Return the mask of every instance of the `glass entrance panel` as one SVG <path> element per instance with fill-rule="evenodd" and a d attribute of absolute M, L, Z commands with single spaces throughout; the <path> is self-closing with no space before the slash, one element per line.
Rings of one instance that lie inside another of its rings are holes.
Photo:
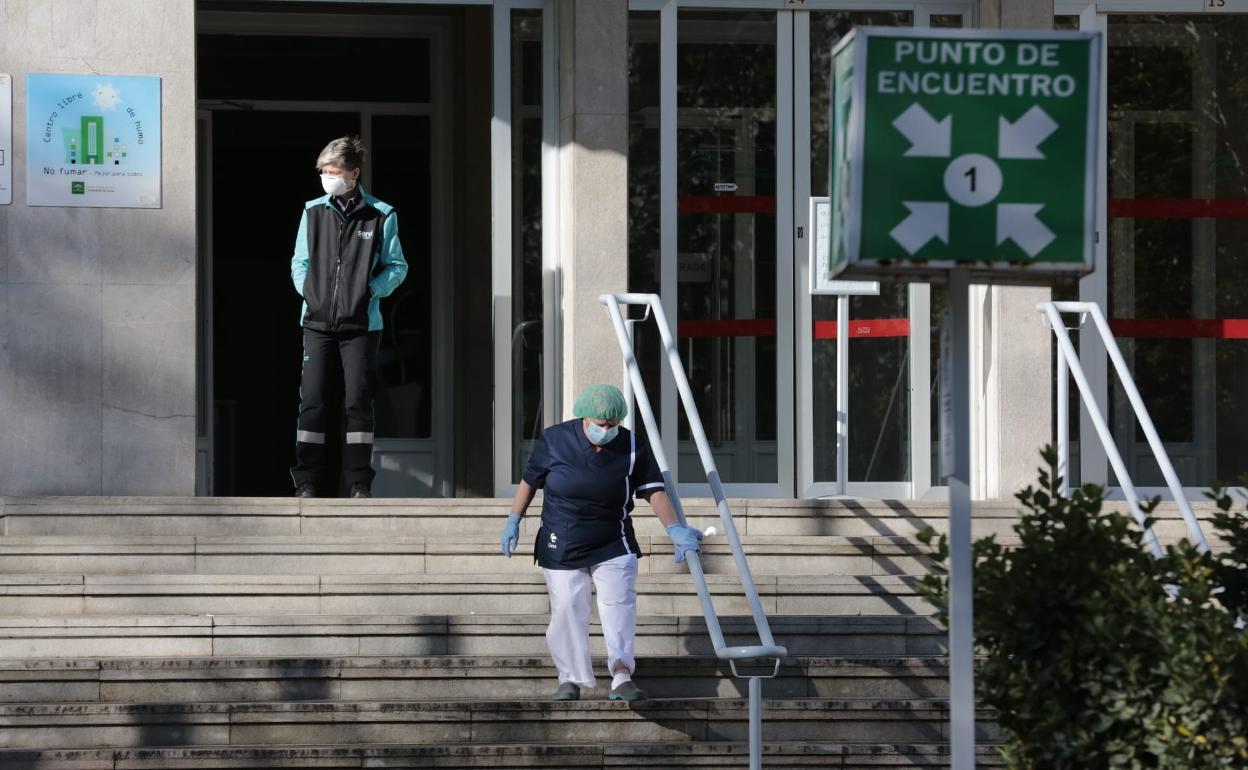
<path fill-rule="evenodd" d="M 850 482 L 892 482 L 910 480 L 910 422 L 908 285 L 904 283 L 882 283 L 879 297 L 852 297 L 850 304 L 851 334 L 849 384 L 850 417 L 849 476 Z M 812 196 L 828 196 L 829 79 L 832 51 L 838 40 L 856 26 L 911 26 L 912 15 L 908 12 L 811 12 L 810 17 L 810 188 Z M 812 297 L 813 332 L 811 368 L 814 482 L 836 481 L 837 416 L 835 394 L 837 297 L 817 296 Z"/>
<path fill-rule="evenodd" d="M 1232 481 L 1248 468 L 1248 333 L 1248 297 L 1243 288 L 1248 265 L 1248 92 L 1242 85 L 1248 81 L 1248 16 L 1225 15 L 1109 16 L 1109 230 L 1111 322 L 1143 397 L 1183 484 L 1200 487 L 1218 479 Z M 1164 483 L 1123 393 L 1115 384 L 1111 393 L 1113 428 L 1135 483 L 1151 487 Z"/>
<path fill-rule="evenodd" d="M 542 12 L 538 10 L 513 10 L 511 14 L 512 194 L 512 291 L 510 340 L 512 441 L 511 482 L 517 484 L 544 426 L 544 328 L 542 198 L 543 110 L 542 53 Z"/>
<path fill-rule="evenodd" d="M 777 22 L 776 13 L 681 11 L 678 17 L 677 153 L 678 235 L 678 344 L 722 480 L 728 483 L 777 483 L 777 441 L 776 128 Z M 682 411 L 679 426 L 679 479 L 703 481 L 697 450 Z"/>
<path fill-rule="evenodd" d="M 431 120 L 429 116 L 380 115 L 372 117 L 372 185 L 400 214 L 400 229 L 405 256 L 409 266 L 407 278 L 381 306 L 384 324 L 378 355 L 379 386 L 376 397 L 376 434 L 378 438 L 430 439 L 433 435 L 432 422 L 434 380 L 433 339 L 434 335 L 431 245 Z"/>

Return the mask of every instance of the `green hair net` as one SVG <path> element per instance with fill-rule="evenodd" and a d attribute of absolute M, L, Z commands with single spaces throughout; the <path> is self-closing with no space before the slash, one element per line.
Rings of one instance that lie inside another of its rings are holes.
<path fill-rule="evenodd" d="M 620 421 L 624 419 L 628 413 L 628 407 L 621 391 L 612 385 L 604 384 L 596 384 L 588 387 L 583 391 L 574 404 L 573 413 L 575 417 Z"/>

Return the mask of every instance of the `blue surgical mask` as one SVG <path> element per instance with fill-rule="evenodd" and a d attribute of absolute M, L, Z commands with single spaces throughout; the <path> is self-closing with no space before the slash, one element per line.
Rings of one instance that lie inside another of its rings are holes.
<path fill-rule="evenodd" d="M 587 436 L 592 443 L 598 446 L 604 446 L 614 440 L 618 434 L 619 430 L 619 425 L 608 428 L 592 423 L 587 423 Z"/>

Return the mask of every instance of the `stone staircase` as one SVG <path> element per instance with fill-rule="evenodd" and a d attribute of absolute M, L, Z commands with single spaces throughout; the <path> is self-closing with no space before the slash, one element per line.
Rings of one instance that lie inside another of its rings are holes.
<path fill-rule="evenodd" d="M 653 516 L 641 509 L 636 520 L 641 548 L 637 679 L 653 696 L 641 704 L 610 703 L 601 689 L 577 704 L 548 701 L 556 679 L 545 651 L 546 590 L 529 554 L 537 516 L 526 519 L 520 554 L 508 561 L 498 554 L 497 537 L 507 502 L 496 500 L 330 500 L 163 498 L 0 498 L 0 768 L 104 768 L 745 767 L 748 718 L 744 686 L 713 655 L 691 581 Z M 732 508 L 776 638 L 792 655 L 765 688 L 766 767 L 947 767 L 947 680 L 943 635 L 913 585 L 929 566 L 914 533 L 946 522 L 942 504 L 864 501 L 734 501 Z M 729 642 L 756 642 L 726 543 L 719 537 L 706 542 L 704 563 Z M 1007 534 L 1015 518 L 1013 505 L 978 504 L 976 534 Z M 981 714 L 981 764 L 995 764 L 991 715 Z M 692 500 L 684 507 L 694 525 L 716 523 L 711 501 Z M 1158 527 L 1163 540 L 1184 533 L 1177 511 L 1162 510 Z"/>

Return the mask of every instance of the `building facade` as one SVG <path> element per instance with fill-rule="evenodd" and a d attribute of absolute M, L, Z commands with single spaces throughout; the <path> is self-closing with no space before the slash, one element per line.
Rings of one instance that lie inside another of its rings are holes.
<path fill-rule="evenodd" d="M 1248 252 L 1248 63 L 1248 0 L 894 2 L 890 0 L 500 0 L 492 3 L 119 0 L 110 3 L 9 0 L 0 34 L 0 71 L 13 76 L 15 201 L 0 211 L 0 494 L 288 495 L 298 397 L 300 305 L 287 273 L 301 202 L 321 194 L 312 162 L 329 137 L 359 133 L 371 149 L 363 186 L 397 207 L 410 274 L 384 306 L 374 491 L 393 496 L 492 496 L 508 494 L 541 427 L 564 418 L 584 384 L 622 381 L 617 342 L 598 295 L 623 291 L 660 293 L 730 495 L 806 498 L 833 493 L 836 469 L 834 300 L 808 294 L 809 198 L 827 194 L 828 76 L 832 46 L 855 25 L 934 27 L 1051 27 L 1102 31 L 1106 40 L 1096 273 L 1051 289 L 984 287 L 973 290 L 975 494 L 1004 498 L 1027 482 L 1054 430 L 1052 340 L 1034 305 L 1050 297 L 1096 301 L 1105 308 L 1185 486 L 1195 488 L 1248 471 Z M 849 493 L 915 500 L 942 495 L 937 408 L 940 285 L 886 282 L 880 295 L 852 301 Z M 26 206 L 25 75 L 44 72 L 161 77 L 163 202 L 158 210 Z M 635 344 L 681 486 L 703 491 L 700 467 L 651 325 L 637 323 Z M 1097 346 L 1085 338 L 1080 355 L 1137 485 L 1161 487 L 1161 477 Z M 1085 417 L 1073 424 L 1075 480 L 1115 483 Z"/>

